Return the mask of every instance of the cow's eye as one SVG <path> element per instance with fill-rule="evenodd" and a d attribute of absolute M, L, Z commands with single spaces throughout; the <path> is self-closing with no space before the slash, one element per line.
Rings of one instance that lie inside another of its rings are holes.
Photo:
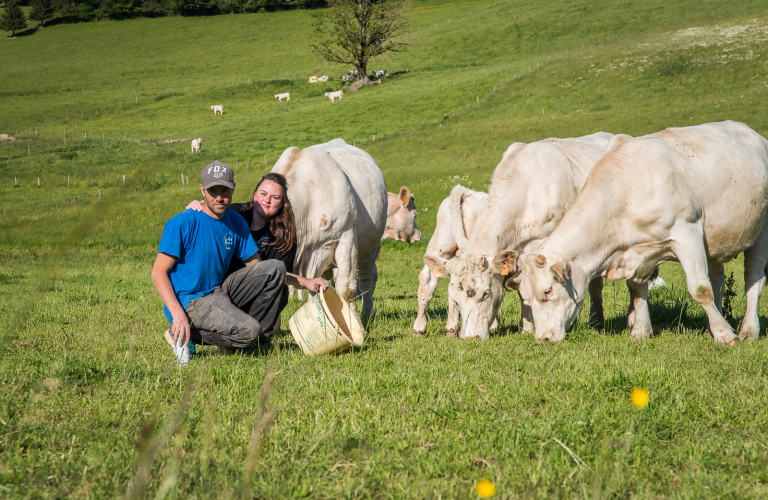
<path fill-rule="evenodd" d="M 547 297 L 552 293 L 552 287 L 549 288 L 544 292 Z"/>
<path fill-rule="evenodd" d="M 487 289 L 483 295 L 482 299 L 484 300 L 488 298 L 490 294 L 490 291 L 488 290 Z"/>

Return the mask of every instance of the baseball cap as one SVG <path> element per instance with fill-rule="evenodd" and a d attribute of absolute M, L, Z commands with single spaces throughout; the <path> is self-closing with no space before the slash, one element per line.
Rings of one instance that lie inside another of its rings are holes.
<path fill-rule="evenodd" d="M 220 185 L 233 189 L 235 186 L 233 173 L 228 165 L 218 161 L 214 161 L 204 167 L 201 173 L 201 177 L 203 188 L 207 189 L 213 186 Z"/>

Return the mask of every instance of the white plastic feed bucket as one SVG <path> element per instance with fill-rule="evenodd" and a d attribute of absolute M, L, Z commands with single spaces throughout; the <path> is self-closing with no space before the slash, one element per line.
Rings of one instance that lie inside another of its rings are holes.
<path fill-rule="evenodd" d="M 325 292 L 321 291 L 316 294 L 293 314 L 289 320 L 289 327 L 294 338 L 301 347 L 304 354 L 313 355 L 330 353 L 335 351 L 347 349 L 352 345 L 358 346 L 362 345 L 364 331 L 358 315 L 351 309 L 346 301 L 342 300 L 334 289 L 329 287 Z"/>

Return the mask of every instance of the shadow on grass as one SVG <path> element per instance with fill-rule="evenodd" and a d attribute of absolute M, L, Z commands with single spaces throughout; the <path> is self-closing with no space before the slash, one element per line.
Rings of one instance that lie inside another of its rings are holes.
<path fill-rule="evenodd" d="M 38 27 L 33 27 L 35 28 L 29 28 L 22 31 L 17 31 L 15 37 L 17 38 L 30 36 L 36 33 L 39 29 Z M 12 37 L 6 37 L 10 39 Z"/>

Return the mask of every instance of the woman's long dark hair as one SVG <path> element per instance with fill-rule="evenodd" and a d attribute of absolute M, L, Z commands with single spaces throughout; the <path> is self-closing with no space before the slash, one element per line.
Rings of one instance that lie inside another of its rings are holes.
<path fill-rule="evenodd" d="M 274 216 L 268 219 L 269 229 L 272 234 L 272 238 L 269 244 L 275 246 L 277 250 L 284 253 L 291 249 L 296 242 L 296 226 L 292 207 L 287 195 L 288 188 L 286 179 L 282 174 L 270 172 L 264 175 L 256 187 L 253 194 L 255 195 L 261 184 L 265 181 L 270 181 L 279 185 L 282 190 L 282 207 Z M 254 204 L 253 199 L 245 206 L 252 210 Z"/>

